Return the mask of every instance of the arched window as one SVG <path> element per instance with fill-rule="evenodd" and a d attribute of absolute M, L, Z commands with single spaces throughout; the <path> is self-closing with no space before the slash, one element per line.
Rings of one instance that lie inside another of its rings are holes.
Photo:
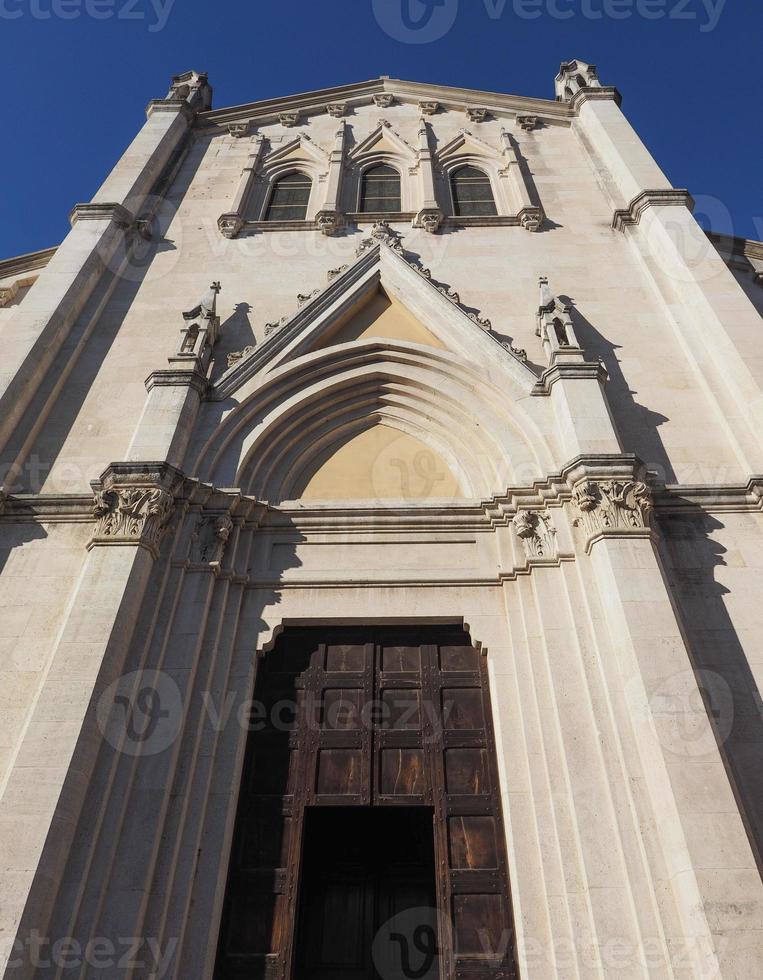
<path fill-rule="evenodd" d="M 456 170 L 451 177 L 451 184 L 454 207 L 455 216 L 474 216 L 497 215 L 497 211 L 489 177 L 482 171 L 472 166 L 467 165 Z"/>
<path fill-rule="evenodd" d="M 368 169 L 363 173 L 360 206 L 361 212 L 372 212 L 395 213 L 401 211 L 401 182 L 399 172 L 387 165 L 379 165 Z"/>
<path fill-rule="evenodd" d="M 265 218 L 266 221 L 306 221 L 308 205 L 312 186 L 311 178 L 301 173 L 293 172 L 278 179 L 274 186 Z"/>

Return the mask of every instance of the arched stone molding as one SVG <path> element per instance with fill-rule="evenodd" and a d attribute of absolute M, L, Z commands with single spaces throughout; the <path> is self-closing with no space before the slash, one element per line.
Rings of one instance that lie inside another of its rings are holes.
<path fill-rule="evenodd" d="M 202 479 L 219 486 L 236 484 L 243 492 L 274 503 L 290 499 L 314 461 L 324 451 L 370 425 L 381 422 L 417 437 L 445 460 L 469 497 L 483 500 L 504 491 L 508 486 L 528 484 L 552 470 L 552 455 L 534 420 L 511 398 L 507 388 L 489 381 L 476 363 L 468 364 L 449 352 L 406 342 L 353 342 L 307 354 L 273 370 L 248 386 L 251 391 L 212 433 L 193 467 Z"/>
<path fill-rule="evenodd" d="M 363 140 L 351 149 L 347 155 L 343 198 L 345 210 L 356 220 L 374 220 L 372 215 L 361 212 L 360 201 L 363 174 L 370 168 L 382 164 L 390 166 L 400 174 L 401 186 L 401 207 L 400 218 L 412 218 L 420 205 L 418 184 L 414 177 L 418 170 L 418 157 L 412 146 L 395 131 L 387 120 L 381 118 L 376 128 Z M 390 220 L 396 216 L 386 215 Z"/>
<path fill-rule="evenodd" d="M 316 144 L 305 134 L 302 134 L 276 151 L 267 155 L 263 158 L 251 202 L 249 212 L 251 220 L 260 222 L 264 220 L 275 183 L 281 177 L 293 172 L 303 173 L 311 179 L 312 185 L 306 220 L 313 221 L 323 202 L 319 184 L 327 178 L 329 157 L 325 150 Z"/>
<path fill-rule="evenodd" d="M 445 204 L 446 213 L 458 224 L 516 224 L 533 231 L 537 230 L 542 219 L 542 211 L 533 201 L 519 164 L 518 150 L 512 138 L 504 129 L 501 133 L 501 150 L 496 148 L 463 128 L 458 135 L 438 151 L 436 159 L 441 176 L 440 196 Z M 498 216 L 456 217 L 452 191 L 451 179 L 455 171 L 466 165 L 474 166 L 486 173 L 490 180 Z"/>

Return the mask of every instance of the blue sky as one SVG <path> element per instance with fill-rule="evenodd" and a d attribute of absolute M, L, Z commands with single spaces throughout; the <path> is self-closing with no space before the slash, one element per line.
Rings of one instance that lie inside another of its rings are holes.
<path fill-rule="evenodd" d="M 760 76 L 763 3 L 740 0 L 425 0 L 282 0 L 276 3 L 233 0 L 0 0 L 5 109 L 0 208 L 0 258 L 58 244 L 68 230 L 68 213 L 75 202 L 88 200 L 143 122 L 146 102 L 166 94 L 170 75 L 192 68 L 209 71 L 216 108 L 369 78 L 380 75 L 552 98 L 554 77 L 561 61 L 577 57 L 597 65 L 603 83 L 616 85 L 624 95 L 623 108 L 674 184 L 693 191 L 702 223 L 725 232 L 763 239 L 763 127 L 760 122 Z"/>

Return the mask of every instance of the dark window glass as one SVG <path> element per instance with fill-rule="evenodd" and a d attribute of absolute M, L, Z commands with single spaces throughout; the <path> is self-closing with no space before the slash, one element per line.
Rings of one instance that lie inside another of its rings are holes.
<path fill-rule="evenodd" d="M 368 170 L 363 174 L 361 200 L 361 212 L 374 212 L 395 213 L 401 211 L 401 190 L 400 175 L 391 167 L 384 165 L 379 165 Z"/>
<path fill-rule="evenodd" d="M 497 211 L 489 178 L 485 173 L 471 166 L 464 166 L 453 173 L 451 177 L 451 183 L 454 206 L 456 216 L 474 216 L 497 215 Z"/>
<path fill-rule="evenodd" d="M 312 183 L 309 177 L 300 173 L 291 173 L 280 178 L 275 184 L 267 212 L 265 220 L 270 221 L 302 221 L 306 219 L 308 205 Z"/>

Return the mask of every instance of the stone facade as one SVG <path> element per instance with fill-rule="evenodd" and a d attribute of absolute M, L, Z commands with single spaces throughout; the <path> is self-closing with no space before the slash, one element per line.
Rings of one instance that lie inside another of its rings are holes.
<path fill-rule="evenodd" d="M 689 192 L 672 188 L 592 66 L 568 61 L 557 76 L 555 101 L 383 79 L 228 109 L 212 109 L 209 81 L 197 71 L 178 76 L 92 201 L 72 209 L 72 230 L 58 248 L 0 263 L 0 651 L 0 973 L 5 978 L 58 976 L 62 956 L 90 978 L 114 951 L 110 976 L 212 978 L 246 732 L 237 712 L 251 695 L 257 662 L 286 623 L 459 622 L 488 657 L 521 977 L 750 977 L 763 975 L 762 607 L 756 584 L 763 553 L 763 419 L 762 244 L 705 235 L 692 217 Z M 363 213 L 359 187 L 366 168 L 382 161 L 401 174 L 400 213 Z M 456 217 L 450 179 L 465 164 L 488 176 L 497 214 Z M 275 181 L 295 171 L 312 180 L 304 220 L 266 221 Z M 133 969 L 115 967 L 122 937 L 142 937 Z"/>

